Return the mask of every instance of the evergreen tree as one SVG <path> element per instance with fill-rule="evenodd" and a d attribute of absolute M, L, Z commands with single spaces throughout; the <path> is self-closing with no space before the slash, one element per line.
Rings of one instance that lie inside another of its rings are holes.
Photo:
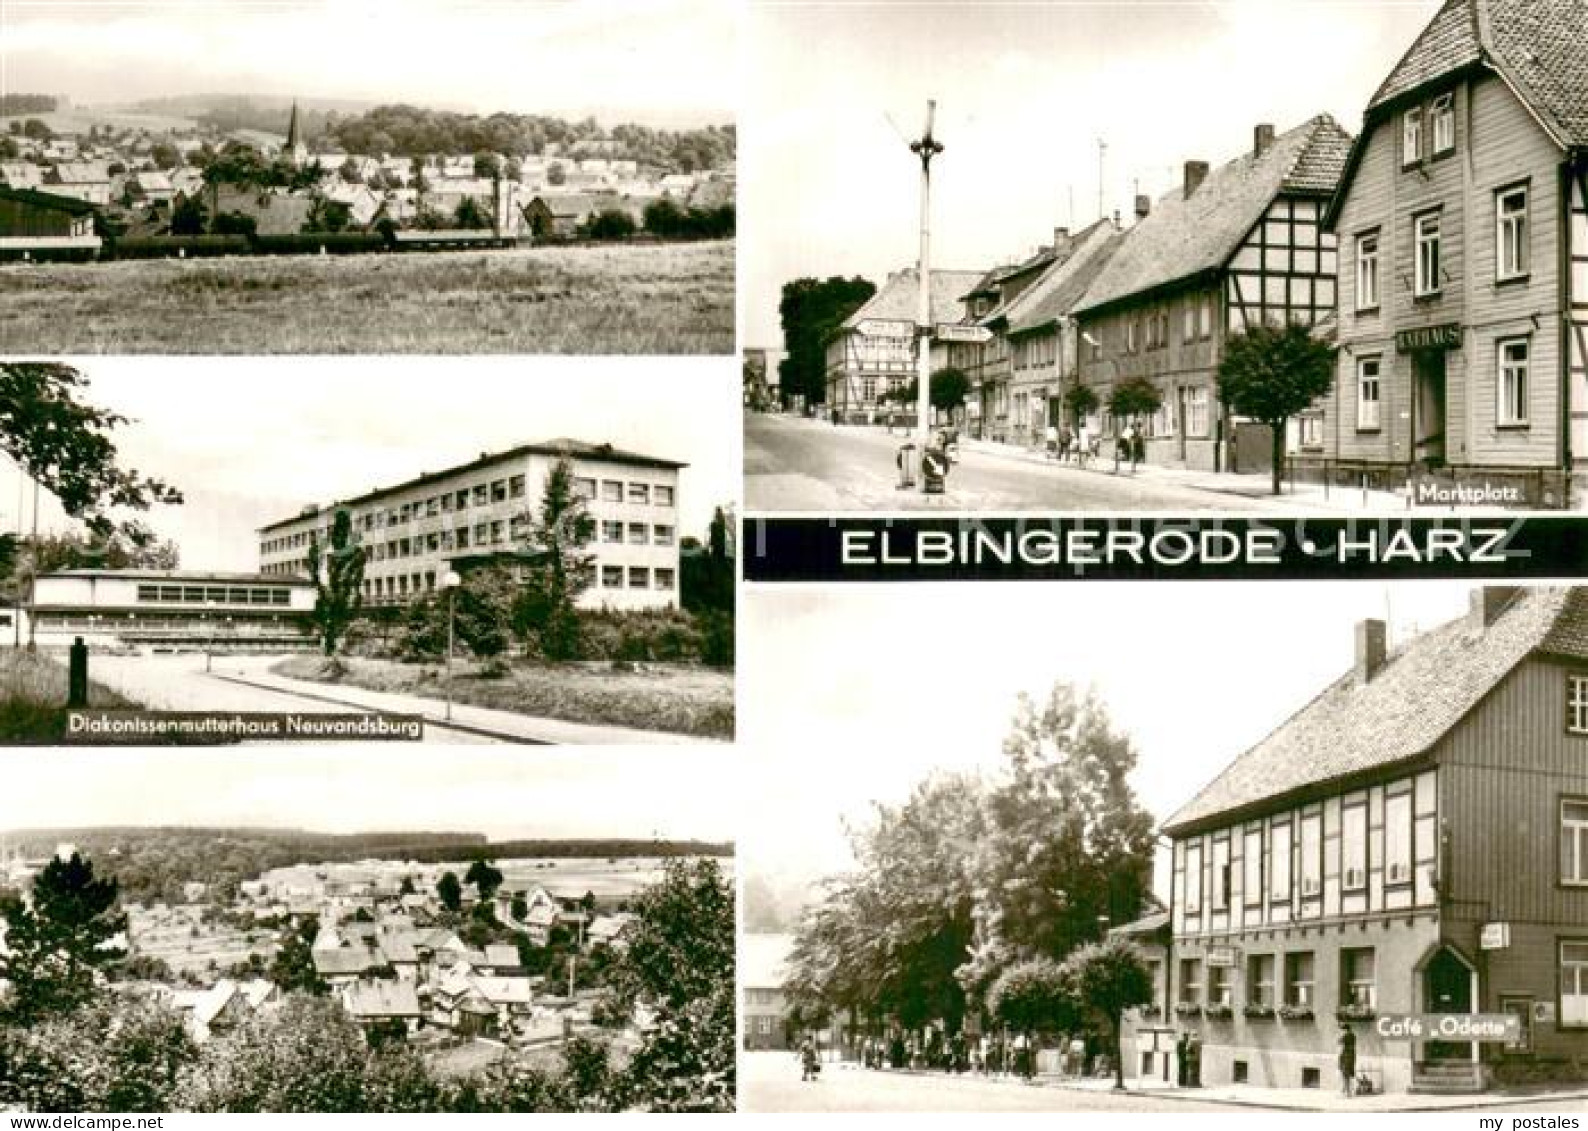
<path fill-rule="evenodd" d="M 447 871 L 439 878 L 436 889 L 438 898 L 443 908 L 447 911 L 454 914 L 458 913 L 461 908 L 462 885 L 455 873 L 451 871 Z"/>
<path fill-rule="evenodd" d="M 520 630 L 537 636 L 543 656 L 553 660 L 576 659 L 580 652 L 580 624 L 575 602 L 594 581 L 595 557 L 586 550 L 595 537 L 596 525 L 583 499 L 574 488 L 572 465 L 567 458 L 559 458 L 547 473 L 537 511 L 530 515 L 527 550 L 537 558 L 522 592 L 515 621 Z"/>
<path fill-rule="evenodd" d="M 31 904 L 13 895 L 0 904 L 0 916 L 5 922 L 4 949 L 0 951 L 0 979 L 10 983 L 10 997 L 2 1004 L 5 1017 L 25 1024 L 78 1008 L 96 997 L 104 972 L 127 955 L 114 941 L 126 928 L 126 915 L 117 909 L 119 886 L 113 877 L 96 878 L 92 864 L 75 852 L 68 860 L 52 859 L 34 880 Z"/>

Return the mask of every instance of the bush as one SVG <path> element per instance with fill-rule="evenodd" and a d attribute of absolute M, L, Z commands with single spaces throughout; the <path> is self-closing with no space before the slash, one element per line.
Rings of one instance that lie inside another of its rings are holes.
<path fill-rule="evenodd" d="M 706 662 L 706 638 L 701 620 L 679 610 L 665 610 L 638 612 L 620 612 L 603 610 L 583 614 L 583 651 L 586 659 L 631 662 Z"/>

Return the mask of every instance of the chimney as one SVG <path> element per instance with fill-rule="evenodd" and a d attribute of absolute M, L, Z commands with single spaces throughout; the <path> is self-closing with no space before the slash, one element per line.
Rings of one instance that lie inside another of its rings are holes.
<path fill-rule="evenodd" d="M 1117 230 L 1121 227 L 1121 221 L 1119 209 L 1115 209 L 1112 215 L 1112 221 L 1113 227 Z"/>
<path fill-rule="evenodd" d="M 1387 630 L 1384 620 L 1368 619 L 1357 623 L 1355 635 L 1355 675 L 1358 684 L 1367 684 L 1385 664 L 1387 657 Z"/>
<path fill-rule="evenodd" d="M 1055 250 L 1061 250 L 1068 245 L 1070 238 L 1070 233 L 1068 227 L 1060 226 L 1054 228 L 1053 235 L 1053 246 Z"/>
<path fill-rule="evenodd" d="M 1521 593 L 1521 588 L 1516 586 L 1485 586 L 1472 590 L 1469 596 L 1468 626 L 1477 630 L 1485 629 L 1495 623 L 1514 599 Z"/>
<path fill-rule="evenodd" d="M 1194 194 L 1208 174 L 1209 166 L 1206 161 L 1187 161 L 1184 165 L 1184 197 L 1189 198 Z"/>
<path fill-rule="evenodd" d="M 1138 222 L 1147 218 L 1151 210 L 1151 198 L 1147 195 L 1138 193 L 1135 197 L 1135 217 Z"/>
<path fill-rule="evenodd" d="M 1273 144 L 1275 139 L 1275 126 L 1270 123 L 1262 123 L 1255 126 L 1253 137 L 1253 155 L 1260 158 Z"/>

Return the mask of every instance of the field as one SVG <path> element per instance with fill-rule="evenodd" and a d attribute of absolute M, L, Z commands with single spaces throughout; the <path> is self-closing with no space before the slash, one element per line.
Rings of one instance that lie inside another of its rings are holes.
<path fill-rule="evenodd" d="M 734 680 L 732 672 L 656 663 L 624 669 L 606 662 L 553 665 L 518 663 L 503 676 L 483 676 L 471 664 L 455 668 L 451 691 L 456 701 L 521 714 L 577 722 L 623 726 L 731 741 L 734 731 Z M 347 683 L 361 688 L 441 699 L 446 691 L 439 667 L 363 658 L 343 657 L 344 672 L 337 680 L 327 680 L 321 656 L 291 656 L 270 670 L 294 679 Z"/>
<path fill-rule="evenodd" d="M 734 347 L 735 243 L 717 242 L 550 247 L 508 251 L 237 258 L 0 266 L 0 353 L 11 355 L 119 353 L 263 354 L 304 353 L 729 354 Z"/>
<path fill-rule="evenodd" d="M 0 743 L 25 744 L 53 744 L 61 742 L 65 733 L 68 672 L 64 661 L 57 661 L 41 651 L 29 652 L 19 648 L 4 648 L 0 653 Z M 141 709 L 140 705 L 90 679 L 88 701 L 91 707 L 111 709 Z"/>

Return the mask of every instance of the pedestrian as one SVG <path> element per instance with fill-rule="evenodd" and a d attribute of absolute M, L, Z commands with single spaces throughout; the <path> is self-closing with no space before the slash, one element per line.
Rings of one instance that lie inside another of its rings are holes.
<path fill-rule="evenodd" d="M 1074 443 L 1074 434 L 1069 424 L 1065 423 L 1059 431 L 1058 440 L 1058 458 L 1060 462 L 1068 462 L 1069 457 Z"/>
<path fill-rule="evenodd" d="M 1352 1096 L 1356 1070 L 1357 1054 L 1357 1045 L 1355 1033 L 1348 1024 L 1341 1023 L 1338 1039 L 1338 1064 L 1342 1079 L 1343 1094 L 1347 1097 Z"/>
<path fill-rule="evenodd" d="M 1122 460 L 1131 462 L 1134 474 L 1135 429 L 1133 424 L 1127 423 L 1116 439 L 1115 460 L 1114 471 L 1118 473 Z"/>
<path fill-rule="evenodd" d="M 802 1042 L 799 1050 L 802 1069 L 802 1082 L 809 1082 L 817 1079 L 820 1071 L 820 1064 L 814 1039 L 807 1035 Z"/>
<path fill-rule="evenodd" d="M 1078 465 L 1084 468 L 1088 457 L 1092 452 L 1093 436 L 1089 421 L 1083 419 L 1079 426 L 1079 434 L 1077 452 L 1077 459 Z"/>
<path fill-rule="evenodd" d="M 1045 431 L 1047 459 L 1058 459 L 1060 448 L 1060 436 L 1058 428 L 1050 422 Z"/>

